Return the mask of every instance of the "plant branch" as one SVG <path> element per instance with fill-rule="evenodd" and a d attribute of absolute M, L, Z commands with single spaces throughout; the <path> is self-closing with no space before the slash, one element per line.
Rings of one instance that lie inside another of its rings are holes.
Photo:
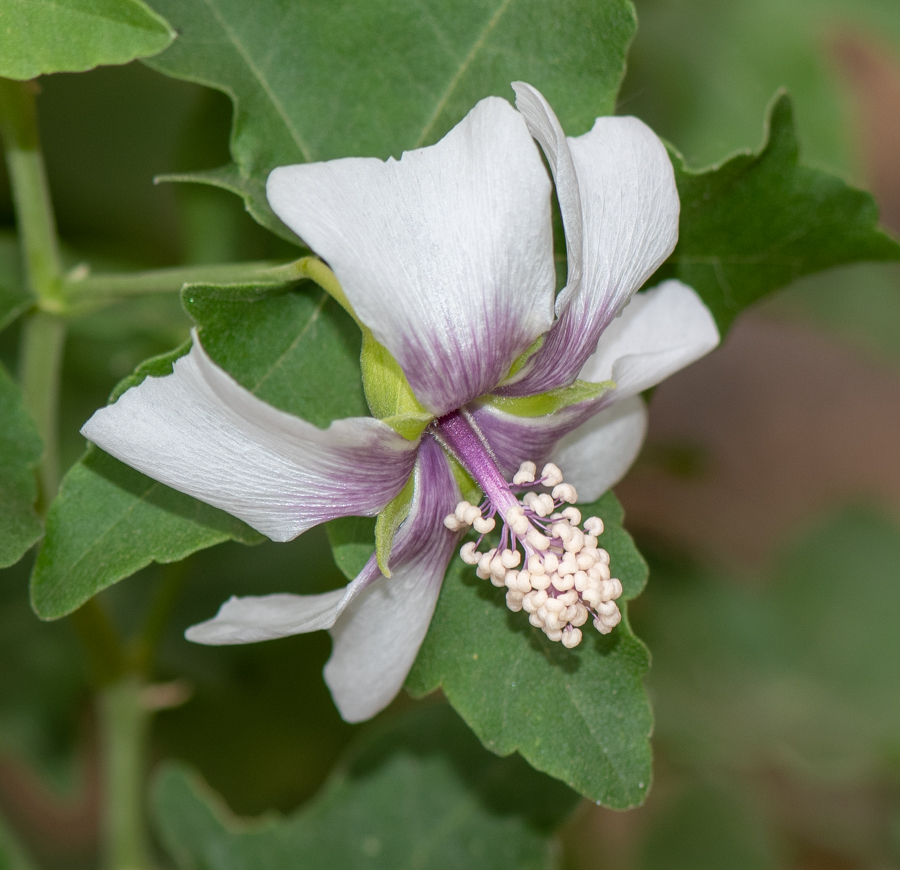
<path fill-rule="evenodd" d="M 61 302 L 61 272 L 58 241 L 43 158 L 40 148 L 35 102 L 35 85 L 30 82 L 16 82 L 0 78 L 0 125 L 16 214 L 17 225 L 24 256 L 27 280 L 31 291 L 37 298 L 40 306 L 49 311 L 57 311 Z"/>

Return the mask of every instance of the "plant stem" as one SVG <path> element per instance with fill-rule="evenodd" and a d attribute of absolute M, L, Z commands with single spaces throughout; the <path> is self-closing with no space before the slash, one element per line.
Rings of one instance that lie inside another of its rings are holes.
<path fill-rule="evenodd" d="M 103 758 L 104 793 L 107 797 L 103 806 L 103 840 L 105 848 L 105 862 L 108 870 L 148 870 L 152 867 L 144 821 L 145 762 L 149 739 L 150 713 L 141 702 L 142 682 L 137 676 L 130 676 L 110 685 L 99 695 L 98 702 Z"/>
<path fill-rule="evenodd" d="M 188 266 L 133 272 L 80 276 L 75 275 L 66 279 L 63 284 L 64 294 L 73 302 L 83 302 L 148 294 L 177 292 L 187 283 L 206 283 L 210 284 L 227 283 L 266 284 L 299 279 L 291 270 L 291 263 L 280 263 L 273 261 L 257 261 L 253 262 Z"/>
<path fill-rule="evenodd" d="M 41 462 L 38 470 L 39 490 L 37 508 L 40 514 L 45 514 L 58 489 L 60 473 L 58 443 L 58 418 L 59 384 L 63 349 L 65 338 L 65 324 L 61 317 L 39 310 L 31 313 L 25 321 L 20 348 L 19 373 L 25 406 L 36 425 L 44 447 Z"/>
<path fill-rule="evenodd" d="M 56 310 L 61 302 L 61 270 L 56 230 L 43 158 L 40 148 L 35 101 L 35 85 L 30 82 L 18 82 L 0 79 L 0 132 L 3 136 L 6 160 L 11 184 L 18 230 L 25 260 L 26 274 L 31 291 L 45 310 Z"/>
<path fill-rule="evenodd" d="M 44 513 L 55 495 L 59 480 L 59 466 L 57 436 L 57 416 L 60 366 L 65 335 L 65 324 L 55 313 L 62 309 L 62 285 L 57 236 L 44 163 L 40 148 L 33 84 L 0 79 L 0 129 L 2 133 L 28 287 L 38 303 L 38 309 L 29 315 L 25 324 L 20 352 L 20 377 L 26 407 L 37 426 L 44 448 L 39 474 L 40 483 L 38 509 Z"/>

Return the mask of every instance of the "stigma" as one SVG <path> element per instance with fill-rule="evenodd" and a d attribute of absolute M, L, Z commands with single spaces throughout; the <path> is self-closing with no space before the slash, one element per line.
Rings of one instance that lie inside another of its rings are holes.
<path fill-rule="evenodd" d="M 506 590 L 506 603 L 511 612 L 527 611 L 530 623 L 551 639 L 573 649 L 582 641 L 582 627 L 590 620 L 597 631 L 607 635 L 622 619 L 616 600 L 623 594 L 621 582 L 610 575 L 610 554 L 597 543 L 604 530 L 602 519 L 592 516 L 582 521 L 581 512 L 574 505 L 578 498 L 576 488 L 564 480 L 561 470 L 553 463 L 544 464 L 539 477 L 535 462 L 522 462 L 510 485 L 502 476 L 472 420 L 455 411 L 450 425 L 443 426 L 447 418 L 438 421 L 439 435 L 475 478 L 486 495 L 480 506 L 462 500 L 443 522 L 454 533 L 472 527 L 479 537 L 462 545 L 459 556 L 475 568 L 478 577 Z M 487 548 L 484 538 L 495 530 L 500 523 L 498 545 Z"/>

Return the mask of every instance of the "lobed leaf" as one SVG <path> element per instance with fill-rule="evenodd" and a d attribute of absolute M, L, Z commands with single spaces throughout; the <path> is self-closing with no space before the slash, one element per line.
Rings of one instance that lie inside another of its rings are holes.
<path fill-rule="evenodd" d="M 166 563 L 179 560 L 196 551 L 230 539 L 253 544 L 264 538 L 240 521 L 223 512 L 157 482 L 92 447 L 68 473 L 48 514 L 47 533 L 32 574 L 32 603 L 40 617 L 53 620 L 72 612 L 96 593 L 154 562 Z M 190 286 L 185 289 L 182 301 L 201 331 L 203 344 L 214 360 L 263 400 L 323 427 L 336 418 L 367 413 L 359 376 L 359 331 L 339 306 L 307 282 L 296 289 L 234 286 Z M 113 399 L 148 376 L 168 375 L 176 358 L 187 351 L 187 346 L 147 362 L 115 389 Z"/>
<path fill-rule="evenodd" d="M 165 74 L 218 88 L 231 96 L 235 107 L 231 146 L 233 165 L 217 171 L 171 177 L 216 184 L 243 196 L 251 214 L 264 225 L 290 239 L 296 239 L 271 212 L 263 194 L 267 174 L 276 166 L 352 155 L 385 157 L 437 141 L 483 97 L 494 93 L 511 99 L 510 81 L 525 79 L 544 91 L 569 133 L 584 133 L 597 115 L 611 113 L 624 68 L 625 53 L 636 26 L 630 0 L 568 0 L 553 5 L 537 0 L 344 0 L 330 3 L 301 0 L 286 5 L 275 0 L 154 0 L 154 6 L 172 21 L 180 38 L 149 65 Z"/>
<path fill-rule="evenodd" d="M 725 333 L 741 309 L 802 276 L 842 264 L 866 260 L 900 260 L 900 245 L 878 227 L 878 208 L 872 195 L 851 187 L 834 175 L 800 164 L 791 100 L 783 93 L 777 96 L 770 109 L 765 140 L 757 154 L 738 154 L 712 170 L 697 172 L 687 169 L 678 153 L 672 155 L 681 204 L 679 243 L 657 277 L 677 277 L 695 289 L 713 313 L 721 332 Z"/>
<path fill-rule="evenodd" d="M 233 819 L 217 798 L 182 765 L 168 765 L 156 781 L 153 803 L 161 839 L 180 870 L 276 870 L 301 867 L 332 868 L 384 868 L 415 867 L 424 870 L 476 870 L 500 867 L 546 869 L 557 865 L 557 850 L 547 831 L 562 821 L 578 800 L 568 789 L 534 771 L 517 758 L 499 759 L 486 752 L 445 705 L 416 710 L 359 748 L 312 802 L 288 818 L 271 817 L 252 823 Z"/>
<path fill-rule="evenodd" d="M 173 42 L 176 34 L 164 19 L 139 0 L 0 0 L 0 76 L 25 81 L 47 73 L 84 71 L 100 65 L 122 64 L 160 52 Z"/>
<path fill-rule="evenodd" d="M 588 627 L 581 645 L 572 651 L 552 642 L 528 623 L 525 613 L 512 614 L 505 606 L 503 592 L 476 578 L 473 569 L 455 558 L 448 572 L 431 626 L 407 681 L 409 691 L 418 697 L 441 687 L 446 697 L 489 749 L 503 756 L 517 751 L 536 768 L 554 776 L 596 802 L 619 809 L 641 804 L 650 785 L 651 757 L 649 738 L 653 720 L 642 680 L 650 660 L 646 649 L 631 631 L 626 617 L 610 635 L 603 636 Z M 621 526 L 623 512 L 614 495 L 608 493 L 595 503 L 580 507 L 584 515 L 600 515 L 606 526 L 600 544 L 610 552 L 612 570 L 623 582 L 623 602 L 639 594 L 646 580 L 647 568 L 630 537 Z"/>
<path fill-rule="evenodd" d="M 37 429 L 24 407 L 21 392 L 2 366 L 0 366 L 0 568 L 15 564 L 40 537 L 43 531 L 41 522 L 34 508 L 37 492 L 35 469 L 40 460 L 43 448 Z"/>

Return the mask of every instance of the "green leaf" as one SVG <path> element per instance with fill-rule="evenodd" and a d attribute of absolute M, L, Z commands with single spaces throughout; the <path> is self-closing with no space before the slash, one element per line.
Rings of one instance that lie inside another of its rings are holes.
<path fill-rule="evenodd" d="M 18 561 L 42 534 L 42 525 L 34 509 L 37 492 L 35 469 L 40 460 L 43 446 L 35 426 L 23 406 L 21 391 L 0 365 L 0 567 L 5 567 Z"/>
<path fill-rule="evenodd" d="M 177 28 L 180 38 L 150 65 L 166 74 L 215 87 L 229 94 L 236 105 L 231 146 L 234 165 L 217 172 L 179 176 L 183 180 L 206 181 L 241 194 L 254 218 L 288 238 L 294 238 L 273 215 L 264 197 L 264 181 L 274 166 L 354 155 L 385 157 L 438 140 L 480 100 L 491 93 L 511 98 L 510 82 L 521 78 L 541 89 L 554 107 L 569 134 L 585 133 L 597 115 L 612 113 L 626 54 L 636 24 L 629 0 L 573 0 L 549 5 L 542 0 L 428 0 L 340 0 L 331 4 L 304 0 L 285 5 L 274 0 L 156 0 L 155 5 Z"/>
<path fill-rule="evenodd" d="M 164 563 L 180 560 L 193 552 L 230 539 L 252 544 L 263 538 L 239 520 L 149 478 L 92 447 L 81 461 L 70 469 L 49 512 L 46 536 L 32 575 L 32 601 L 37 614 L 46 619 L 58 618 L 73 611 L 96 593 L 154 561 Z M 184 290 L 183 303 L 200 328 L 205 350 L 246 388 L 280 409 L 302 416 L 319 426 L 327 426 L 333 418 L 366 414 L 359 373 L 359 333 L 352 321 L 330 298 L 307 282 L 296 289 L 192 286 Z M 186 346 L 147 362 L 115 389 L 113 399 L 148 375 L 168 375 L 176 358 L 188 350 Z"/>
<path fill-rule="evenodd" d="M 506 609 L 502 591 L 476 578 L 473 569 L 455 558 L 448 572 L 431 626 L 406 684 L 410 692 L 419 697 L 441 686 L 447 698 L 489 749 L 504 756 L 517 750 L 536 768 L 558 778 L 591 799 L 617 809 L 640 804 L 650 784 L 651 756 L 649 741 L 652 719 L 642 680 L 649 663 L 647 651 L 628 626 L 627 617 L 608 637 L 586 629 L 584 642 L 572 651 L 548 640 L 520 614 Z M 623 582 L 623 602 L 639 594 L 646 580 L 646 566 L 621 524 L 623 511 L 611 492 L 597 502 L 580 508 L 585 515 L 599 515 L 607 527 L 599 543 L 610 552 L 612 571 Z"/>
<path fill-rule="evenodd" d="M 346 517 L 333 520 L 325 525 L 335 564 L 349 580 L 353 580 L 360 573 L 375 549 L 375 533 L 376 519 L 365 517 Z"/>
<path fill-rule="evenodd" d="M 678 278 L 694 288 L 712 312 L 723 335 L 741 309 L 802 276 L 842 264 L 865 260 L 900 260 L 900 245 L 877 228 L 878 210 L 872 195 L 850 187 L 834 175 L 801 165 L 794 127 L 792 106 L 786 94 L 777 96 L 770 110 L 765 141 L 758 154 L 738 154 L 717 168 L 704 172 L 688 171 L 679 155 L 672 153 L 681 204 L 679 244 L 659 274 Z"/>
<path fill-rule="evenodd" d="M 0 77 L 21 80 L 31 79 L 43 74 L 58 72 L 79 72 L 101 65 L 122 64 L 158 53 L 172 43 L 176 35 L 166 21 L 138 0 L 0 0 Z"/>
<path fill-rule="evenodd" d="M 289 818 L 269 817 L 250 823 L 233 818 L 215 795 L 182 765 L 167 765 L 155 783 L 153 803 L 161 838 L 180 870 L 276 870 L 303 867 L 330 869 L 415 867 L 424 870 L 475 870 L 502 867 L 542 870 L 556 865 L 557 850 L 547 831 L 565 818 L 578 799 L 566 788 L 528 768 L 519 758 L 499 759 L 486 752 L 445 705 L 428 706 L 404 717 L 394 727 L 363 743 L 311 803 Z"/>

